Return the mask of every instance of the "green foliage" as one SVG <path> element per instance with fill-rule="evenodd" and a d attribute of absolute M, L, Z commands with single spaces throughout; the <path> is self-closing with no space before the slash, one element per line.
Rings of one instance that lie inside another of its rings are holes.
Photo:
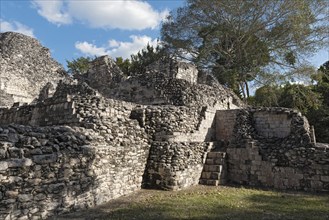
<path fill-rule="evenodd" d="M 186 5 L 171 13 L 168 19 L 163 25 L 161 31 L 162 39 L 165 43 L 165 49 L 176 56 L 189 59 L 195 62 L 201 67 L 212 70 L 220 82 L 230 87 L 240 95 L 245 98 L 249 96 L 249 82 L 255 79 L 263 72 L 265 67 L 276 66 L 287 68 L 298 68 L 303 55 L 313 52 L 327 42 L 328 22 L 324 22 L 329 18 L 326 9 L 326 0 L 291 0 L 287 1 L 259 0 L 252 1 L 238 0 L 188 0 Z"/>
<path fill-rule="evenodd" d="M 131 60 L 130 73 L 133 74 L 140 74 L 145 72 L 147 66 L 165 57 L 167 57 L 166 53 L 163 48 L 162 49 L 159 45 L 155 47 L 154 47 L 148 44 L 145 49 L 144 49 L 140 51 L 135 55 L 131 55 Z"/>
<path fill-rule="evenodd" d="M 309 110 L 313 109 L 317 109 L 321 106 L 320 95 L 321 94 L 316 93 L 311 86 L 300 85 L 294 84 L 287 84 L 282 88 L 282 92 L 279 101 L 279 106 L 283 106 L 284 107 L 297 109 L 303 113 L 304 114 L 306 114 Z"/>
<path fill-rule="evenodd" d="M 317 140 L 320 142 L 329 143 L 329 61 L 327 61 L 319 68 L 318 73 L 315 77 L 317 79 L 317 83 L 314 87 L 314 91 L 321 95 L 322 99 L 322 103 L 319 109 L 312 109 L 308 112 L 307 116 L 311 124 L 313 124 L 315 128 Z"/>
<path fill-rule="evenodd" d="M 306 115 L 308 119 L 310 124 L 314 126 L 316 138 L 318 142 L 327 143 L 329 143 L 329 107 L 326 105 L 324 105 L 317 109 L 311 109 Z"/>
<path fill-rule="evenodd" d="M 318 71 L 313 77 L 317 84 L 309 86 L 292 84 L 287 84 L 283 87 L 271 86 L 264 86 L 256 90 L 255 95 L 252 99 L 253 104 L 257 106 L 279 106 L 297 109 L 307 116 L 311 125 L 314 125 L 316 134 L 317 141 L 322 142 L 329 143 L 329 60 L 320 67 Z"/>
<path fill-rule="evenodd" d="M 298 110 L 305 114 L 310 110 L 317 109 L 321 106 L 321 95 L 313 90 L 313 86 L 308 86 L 296 84 L 289 84 L 289 83 L 281 87 L 275 86 L 264 86 L 256 90 L 254 98 L 254 103 L 256 106 L 275 107 L 281 106 L 282 107 L 297 109 Z"/>
<path fill-rule="evenodd" d="M 321 66 L 318 71 L 318 78 L 317 82 L 318 82 L 315 87 L 315 90 L 320 93 L 321 93 L 324 100 L 323 100 L 325 105 L 329 106 L 329 60 L 322 65 Z"/>
<path fill-rule="evenodd" d="M 66 60 L 68 69 L 68 73 L 72 75 L 79 74 L 83 74 L 87 71 L 89 67 L 89 62 L 93 59 L 90 57 L 80 57 L 76 59 L 74 59 L 71 61 Z"/>
<path fill-rule="evenodd" d="M 281 96 L 282 90 L 277 86 L 264 86 L 256 90 L 254 98 L 254 105 L 268 107 L 274 107 L 279 106 L 279 100 Z"/>
<path fill-rule="evenodd" d="M 131 75 L 130 74 L 131 69 L 131 65 L 132 65 L 129 59 L 125 59 L 125 60 L 121 57 L 117 57 L 115 63 L 116 61 L 116 63 L 123 73 L 127 76 Z"/>

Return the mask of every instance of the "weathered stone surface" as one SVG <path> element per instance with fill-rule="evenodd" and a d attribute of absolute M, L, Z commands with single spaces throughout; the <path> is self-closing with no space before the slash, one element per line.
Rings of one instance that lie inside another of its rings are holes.
<path fill-rule="evenodd" d="M 114 60 L 108 56 L 102 56 L 95 59 L 89 63 L 89 70 L 85 73 L 79 74 L 74 76 L 81 82 L 85 82 L 94 89 L 101 93 L 101 94 L 106 96 L 111 88 L 116 86 L 120 82 L 125 80 L 126 78 L 118 66 L 116 65 Z"/>
<path fill-rule="evenodd" d="M 200 183 L 212 185 L 222 184 L 227 181 L 247 185 L 264 186 L 282 189 L 292 189 L 329 192 L 329 144 L 316 144 L 307 120 L 301 114 L 290 109 L 277 108 L 243 109 L 244 105 L 231 91 L 226 89 L 209 75 L 199 75 L 196 82 L 197 72 L 190 64 L 178 63 L 167 63 L 156 63 L 150 66 L 146 73 L 125 78 L 112 59 L 106 56 L 91 61 L 89 72 L 77 77 L 79 81 L 65 80 L 54 86 L 52 77 L 46 78 L 49 82 L 41 91 L 39 97 L 34 104 L 26 105 L 16 104 L 12 109 L 0 109 L 0 219 L 45 219 L 52 215 L 77 209 L 89 208 L 134 191 L 142 187 L 175 190 Z M 41 49 L 37 41 L 14 34 L 0 35 L 7 40 L 7 35 L 13 38 L 17 45 L 1 45 L 1 53 L 20 46 L 20 39 L 24 51 L 28 54 L 31 48 L 25 45 L 30 41 L 47 60 L 50 54 Z M 38 71 L 46 68 L 37 62 L 44 60 L 36 56 L 32 63 L 27 55 L 26 65 L 33 64 L 32 70 Z M 4 92 L 0 96 L 0 101 L 5 104 L 12 102 L 17 94 Z M 21 72 L 26 69 L 17 66 L 19 75 L 25 77 Z M 47 67 L 53 70 L 57 65 L 48 63 Z M 18 55 L 13 61 L 23 60 L 22 56 Z M 33 91 L 37 94 L 41 88 L 35 87 Z M 7 57 L 1 58 L 0 62 L 8 61 Z M 30 93 L 22 87 L 25 95 Z"/>
<path fill-rule="evenodd" d="M 323 191 L 327 192 L 329 189 L 326 183 L 329 176 L 328 167 L 329 169 L 329 146 L 325 144 L 315 144 L 310 137 L 311 133 L 307 119 L 297 112 L 290 109 L 278 108 L 272 108 L 270 109 L 250 109 L 229 111 L 225 115 L 225 111 L 221 111 L 217 118 L 217 123 L 222 125 L 218 127 L 218 137 L 226 137 L 221 140 L 229 140 L 227 152 L 228 156 L 228 181 L 241 184 L 257 186 L 263 186 L 281 189 L 293 189 L 311 191 Z M 235 122 L 233 130 L 231 122 Z"/>
<path fill-rule="evenodd" d="M 211 150 L 211 143 L 183 142 L 175 143 L 165 142 L 153 142 L 151 148 L 144 178 L 143 185 L 147 188 L 152 188 L 176 190 L 182 188 L 198 184 L 207 152 Z"/>
<path fill-rule="evenodd" d="M 10 32 L 0 33 L 0 107 L 8 107 L 12 106 L 14 102 L 24 102 L 29 103 L 39 96 L 39 93 L 44 86 L 49 82 L 57 83 L 61 79 L 65 77 L 65 72 L 61 65 L 51 58 L 49 50 L 41 45 L 36 39 L 18 33 Z"/>

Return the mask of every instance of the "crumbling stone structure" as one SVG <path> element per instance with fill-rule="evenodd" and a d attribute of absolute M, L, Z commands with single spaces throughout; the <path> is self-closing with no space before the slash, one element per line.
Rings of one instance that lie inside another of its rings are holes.
<path fill-rule="evenodd" d="M 264 108 L 258 109 L 252 108 L 250 109 L 220 111 L 216 118 L 217 130 L 217 137 L 229 146 L 226 151 L 227 157 L 227 179 L 231 182 L 239 184 L 255 186 L 261 186 L 279 189 L 289 189 L 310 191 L 320 191 L 329 192 L 329 144 L 316 143 L 315 138 L 306 118 L 299 113 L 290 109 L 278 108 Z"/>
<path fill-rule="evenodd" d="M 144 74 L 126 78 L 111 58 L 104 56 L 91 62 L 89 72 L 79 76 L 77 80 L 69 79 L 62 80 L 55 86 L 46 83 L 42 89 L 36 89 L 40 94 L 35 102 L 27 105 L 16 104 L 9 108 L 0 108 L 0 219 L 43 219 L 60 213 L 97 205 L 142 188 L 175 190 L 197 184 L 219 185 L 229 182 L 233 183 L 282 189 L 292 189 L 329 192 L 329 157 L 327 144 L 316 144 L 307 120 L 298 113 L 288 109 L 249 109 L 229 90 L 210 79 L 208 85 L 197 83 L 201 80 L 185 78 L 194 71 L 190 63 L 184 74 L 184 64 L 177 64 L 174 73 L 167 71 L 158 63 L 154 64 L 157 68 L 151 68 Z M 12 97 L 2 96 L 6 103 L 12 103 Z M 2 57 L 11 56 L 4 53 Z"/>
<path fill-rule="evenodd" d="M 65 78 L 66 74 L 62 66 L 57 62 L 51 58 L 49 49 L 42 46 L 37 40 L 19 33 L 9 32 L 4 33 L 0 33 L 0 107 L 11 107 L 14 102 L 30 103 L 35 99 L 37 99 L 42 88 L 48 83 L 56 85 L 58 81 Z"/>

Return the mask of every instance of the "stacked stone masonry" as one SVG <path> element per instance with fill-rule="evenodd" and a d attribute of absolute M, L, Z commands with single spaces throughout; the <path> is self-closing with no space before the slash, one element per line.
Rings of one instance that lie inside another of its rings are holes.
<path fill-rule="evenodd" d="M 66 73 L 61 65 L 53 59 L 51 58 L 49 49 L 42 46 L 37 40 L 22 34 L 11 32 L 7 32 L 5 33 L 0 33 L 0 107 L 10 107 L 16 102 L 24 102 L 29 103 L 38 98 L 39 93 L 46 84 L 49 83 L 56 85 L 58 81 L 67 77 Z"/>
<path fill-rule="evenodd" d="M 270 109 L 256 109 L 228 111 L 227 117 L 221 112 L 216 119 L 216 123 L 221 123 L 223 124 L 231 122 L 233 113 L 235 114 L 235 126 L 231 133 L 225 137 L 229 137 L 230 142 L 227 149 L 227 181 L 234 183 L 255 186 L 261 186 L 280 189 L 287 189 L 329 192 L 329 144 L 317 144 L 312 139 L 312 133 L 306 118 L 299 113 L 289 109 L 275 108 Z M 218 133 L 223 133 L 221 130 L 217 130 Z M 280 119 L 279 123 L 276 122 L 279 117 Z M 226 126 L 218 126 L 221 128 Z"/>
<path fill-rule="evenodd" d="M 97 205 L 142 188 L 176 190 L 198 184 L 215 185 L 229 183 L 285 189 L 329 192 L 329 145 L 316 143 L 312 130 L 307 121 L 301 114 L 290 109 L 276 108 L 247 108 L 232 92 L 216 82 L 211 75 L 201 75 L 192 64 L 186 64 L 175 61 L 158 62 L 148 67 L 145 73 L 125 77 L 111 58 L 104 56 L 91 61 L 88 71 L 72 79 L 65 76 L 62 81 L 58 81 L 61 77 L 49 79 L 45 86 L 38 84 L 33 92 L 34 102 L 29 104 L 15 104 L 9 108 L 17 100 L 11 93 L 1 90 L 0 99 L 0 111 L 0 219 L 42 219 L 65 212 Z M 29 55 L 32 49 L 25 45 L 31 40 L 11 33 L 10 36 L 25 48 L 23 52 Z M 1 47 L 0 53 L 8 68 L 7 58 L 18 52 Z M 50 70 L 45 73 L 51 74 L 57 65 L 49 63 Z M 22 68 L 19 73 L 22 78 L 26 77 L 26 71 Z M 0 36 L 1 46 L 8 39 Z M 38 57 L 35 62 L 25 61 L 37 66 Z"/>
<path fill-rule="evenodd" d="M 56 121 L 46 120 L 54 126 L 40 127 L 25 125 L 9 125 L 0 127 L 0 154 L 1 160 L 0 164 L 1 184 L 0 190 L 1 200 L 0 218 L 18 219 L 23 216 L 32 219 L 39 219 L 58 213 L 92 206 L 103 203 L 117 197 L 140 189 L 147 159 L 149 150 L 148 137 L 143 128 L 140 128 L 137 121 L 128 119 L 131 106 L 127 103 L 101 99 L 100 97 L 80 97 L 73 97 L 74 102 L 67 102 L 59 108 L 50 107 L 53 111 L 58 110 L 57 115 L 70 115 L 66 112 L 75 112 L 75 119 L 79 119 L 69 126 L 62 126 L 54 125 L 58 118 L 48 118 Z M 73 103 L 70 108 L 61 108 L 69 103 Z"/>

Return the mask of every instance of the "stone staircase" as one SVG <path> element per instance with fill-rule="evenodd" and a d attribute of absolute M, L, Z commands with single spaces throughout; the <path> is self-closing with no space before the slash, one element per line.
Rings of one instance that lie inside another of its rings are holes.
<path fill-rule="evenodd" d="M 220 151 L 211 151 L 213 152 L 208 152 L 201 176 L 200 181 L 199 179 L 199 184 L 204 185 L 208 185 L 217 186 L 223 184 L 225 184 L 226 180 L 226 152 Z"/>

